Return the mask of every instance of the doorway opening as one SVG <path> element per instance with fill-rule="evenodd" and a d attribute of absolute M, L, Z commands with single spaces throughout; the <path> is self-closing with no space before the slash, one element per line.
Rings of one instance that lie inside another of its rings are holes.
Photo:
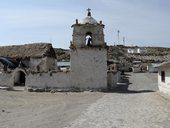
<path fill-rule="evenodd" d="M 14 86 L 25 86 L 25 76 L 26 76 L 24 72 L 23 71 L 19 71 L 15 73 L 14 80 Z"/>

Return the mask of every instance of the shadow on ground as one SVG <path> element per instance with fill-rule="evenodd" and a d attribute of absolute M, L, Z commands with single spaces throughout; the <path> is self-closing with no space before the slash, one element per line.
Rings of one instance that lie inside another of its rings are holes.
<path fill-rule="evenodd" d="M 116 88 L 112 88 L 107 92 L 118 93 L 124 93 L 131 94 L 135 93 L 133 94 L 138 93 L 145 93 L 156 92 L 152 90 L 131 90 L 127 89 L 129 88 L 129 85 L 133 84 L 129 82 L 129 79 L 130 75 L 129 74 L 125 74 L 122 76 L 122 80 L 121 78 L 120 84 L 119 82 Z"/>

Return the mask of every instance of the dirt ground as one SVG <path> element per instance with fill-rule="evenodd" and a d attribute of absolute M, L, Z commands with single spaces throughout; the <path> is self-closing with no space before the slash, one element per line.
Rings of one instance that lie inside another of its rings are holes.
<path fill-rule="evenodd" d="M 104 95 L 103 93 L 94 92 L 92 93 L 88 92 L 76 93 L 40 93 L 21 91 L 6 91 L 0 90 L 0 128 L 61 128 L 67 125 L 74 120 L 86 109 L 89 104 L 93 103 Z"/>
<path fill-rule="evenodd" d="M 110 92 L 106 93 L 98 92 L 64 93 L 40 93 L 21 91 L 8 91 L 0 90 L 0 128 L 66 128 L 170 128 L 170 96 L 163 94 L 158 91 L 157 82 L 157 74 L 141 73 L 128 73 L 125 77 L 129 84 L 123 84 L 119 89 L 114 92 Z"/>

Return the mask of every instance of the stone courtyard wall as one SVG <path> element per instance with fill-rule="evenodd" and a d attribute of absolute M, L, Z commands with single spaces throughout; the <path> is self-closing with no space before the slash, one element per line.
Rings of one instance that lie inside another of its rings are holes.
<path fill-rule="evenodd" d="M 108 71 L 107 74 L 108 89 L 109 88 L 113 88 L 117 86 L 117 84 L 120 80 L 120 72 L 118 71 Z"/>
<path fill-rule="evenodd" d="M 39 73 L 31 74 L 31 73 L 27 76 L 26 77 L 26 89 L 27 87 L 30 88 L 28 87 L 33 88 L 69 88 L 70 86 L 70 72 L 58 72 L 52 73 L 54 72 L 50 72 L 48 73 Z"/>
<path fill-rule="evenodd" d="M 76 88 L 77 89 L 85 90 L 88 89 L 95 89 L 111 87 L 115 87 L 117 82 L 118 82 L 120 76 L 120 72 L 108 72 L 107 76 L 109 77 L 107 79 L 108 85 L 107 87 L 105 84 L 105 80 L 104 82 L 100 82 L 103 80 L 100 76 L 100 78 L 97 77 L 93 74 L 95 76 L 90 79 L 87 79 L 87 81 L 81 81 L 83 79 L 79 79 L 83 76 L 79 77 L 77 75 L 77 79 L 74 75 L 72 71 L 59 71 L 43 72 L 39 73 L 35 72 L 36 73 L 30 72 L 28 73 L 21 69 L 17 69 L 13 72 L 9 73 L 1 72 L 0 75 L 0 86 L 4 86 L 13 88 L 14 86 L 15 78 L 17 77 L 17 73 L 22 71 L 23 72 L 25 73 L 25 87 L 27 88 L 31 88 L 50 89 L 65 89 L 67 90 Z M 79 84 L 77 84 L 77 82 L 78 80 Z M 78 73 L 81 75 L 81 72 Z M 100 74 L 98 74 L 99 77 L 99 75 L 103 76 Z M 105 86 L 102 87 L 102 85 L 105 85 Z M 89 75 L 91 78 L 91 74 Z M 98 82 L 95 81 L 98 80 Z M 86 80 L 86 78 L 84 79 Z M 94 82 L 96 83 L 93 83 Z"/>

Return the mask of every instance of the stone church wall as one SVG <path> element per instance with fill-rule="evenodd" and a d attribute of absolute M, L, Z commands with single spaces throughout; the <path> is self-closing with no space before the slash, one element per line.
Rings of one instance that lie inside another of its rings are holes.
<path fill-rule="evenodd" d="M 73 86 L 84 89 L 90 89 L 107 88 L 107 53 L 106 49 L 92 48 L 94 49 L 88 48 L 81 48 L 83 49 L 78 49 L 71 51 L 71 77 L 72 83 L 71 81 L 72 86 Z"/>

